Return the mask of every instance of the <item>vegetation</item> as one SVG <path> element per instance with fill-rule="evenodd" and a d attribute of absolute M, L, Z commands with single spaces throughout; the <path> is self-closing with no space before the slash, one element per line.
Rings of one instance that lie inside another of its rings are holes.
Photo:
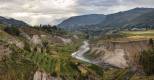
<path fill-rule="evenodd" d="M 146 74 L 147 75 L 153 75 L 154 73 L 154 62 L 153 64 L 154 58 L 154 46 L 153 48 L 154 44 L 152 39 L 149 40 L 149 44 L 151 47 L 152 48 L 146 51 L 144 51 L 141 53 L 140 60 L 140 64 L 142 65 L 143 69 L 143 70 Z"/>
<path fill-rule="evenodd" d="M 45 25 L 41 27 L 30 27 L 26 28 L 22 27 L 23 28 L 13 27 L 7 27 L 5 26 L 0 28 L 0 40 L 1 42 L 7 44 L 8 49 L 11 49 L 11 53 L 10 56 L 5 56 L 1 62 L 0 60 L 0 80 L 32 80 L 34 75 L 36 71 L 40 70 L 50 74 L 50 76 L 65 80 L 117 80 L 122 80 L 126 79 L 133 80 L 138 79 L 138 76 L 130 71 L 130 69 L 118 69 L 114 68 L 104 69 L 96 65 L 95 65 L 80 61 L 74 58 L 72 58 L 71 53 L 72 53 L 77 50 L 82 43 L 82 39 L 73 40 L 71 43 L 65 44 L 61 42 L 57 43 L 55 43 L 46 39 L 41 39 L 40 37 L 41 41 L 40 44 L 34 45 L 32 42 L 21 35 L 20 34 L 22 30 L 19 29 L 27 30 L 24 32 L 28 34 L 31 32 L 36 33 L 31 35 L 47 35 L 45 34 L 52 36 L 62 36 L 71 35 L 69 34 L 63 30 L 57 28 L 56 26 Z M 152 75 L 154 71 L 152 66 L 154 66 L 152 63 L 153 61 L 153 55 L 154 50 L 149 50 L 147 51 L 143 51 L 140 59 L 140 63 L 143 67 L 144 72 L 148 75 Z M 118 34 L 112 35 L 108 35 L 102 38 L 106 40 L 106 41 L 113 40 L 116 38 L 123 38 L 128 37 L 128 33 L 125 35 Z M 24 44 L 24 48 L 19 48 L 14 41 L 18 41 L 18 40 Z M 96 56 L 103 56 L 97 54 L 95 55 L 91 54 L 87 54 L 86 57 L 91 58 L 96 58 Z M 148 41 L 150 42 L 148 43 L 153 45 L 153 41 L 152 38 Z M 152 31 L 150 32 L 149 30 L 150 34 L 149 33 L 146 35 L 152 35 Z M 12 44 L 11 45 L 8 41 L 10 40 Z M 82 38 L 86 36 L 79 34 L 83 37 Z M 133 32 L 136 34 L 141 34 Z M 146 78 L 147 76 L 143 77 Z"/>
<path fill-rule="evenodd" d="M 0 30 L 5 30 L 3 29 L 7 26 L 6 25 L 0 24 Z"/>
<path fill-rule="evenodd" d="M 152 50 L 144 51 L 143 50 L 142 54 L 140 58 L 140 64 L 142 65 L 143 69 L 143 70 L 147 75 L 151 75 L 154 74 L 154 62 L 153 64 L 154 58 L 154 49 L 150 49 Z"/>
<path fill-rule="evenodd" d="M 3 30 L 10 34 L 15 36 L 19 36 L 20 34 L 20 32 L 18 28 L 16 27 L 7 27 Z"/>
<path fill-rule="evenodd" d="M 154 30 L 147 30 L 143 31 L 121 31 L 117 33 L 108 35 L 105 35 L 98 38 L 91 42 L 96 43 L 98 43 L 109 42 L 107 41 L 112 42 L 125 42 L 134 41 L 147 40 L 151 38 L 152 39 L 154 39 Z"/>
<path fill-rule="evenodd" d="M 133 36 L 134 34 L 134 36 L 137 35 L 140 36 L 138 35 L 143 36 L 147 36 L 145 35 L 151 36 L 149 35 L 153 36 L 154 34 L 154 30 L 148 30 L 144 31 L 122 31 L 123 35 L 124 34 Z"/>
<path fill-rule="evenodd" d="M 9 57 L 5 57 L 1 62 L 0 60 L 0 67 L 1 71 L 0 76 L 0 80 L 29 80 L 27 79 L 31 80 L 33 78 L 32 76 L 34 73 L 34 71 L 36 67 L 31 61 L 27 60 L 24 58 L 24 53 L 23 55 L 24 51 L 22 50 L 21 50 L 13 45 L 8 46 L 10 45 L 7 46 L 10 47 L 12 50 L 13 51 Z"/>
<path fill-rule="evenodd" d="M 122 31 L 121 34 L 125 36 L 127 37 L 125 38 L 134 39 L 132 40 L 140 39 L 138 40 L 143 39 L 145 39 L 154 38 L 154 30 L 148 30 L 144 31 Z"/>
<path fill-rule="evenodd" d="M 38 26 L 34 26 L 34 28 L 39 30 L 44 31 L 51 34 L 58 35 L 66 35 L 67 33 L 63 30 L 62 29 L 57 27 L 58 26 L 45 25 L 42 25 Z"/>
<path fill-rule="evenodd" d="M 23 43 L 24 41 L 24 48 L 21 48 L 17 47 L 15 43 L 11 44 L 10 44 L 6 41 L 2 39 L 2 41 L 8 44 L 8 48 L 10 48 L 12 52 L 10 56 L 6 57 L 3 61 L 0 61 L 0 68 L 1 72 L 0 79 L 3 80 L 32 80 L 35 72 L 38 70 L 44 71 L 47 73 L 51 74 L 52 77 L 55 77 L 67 80 L 83 80 L 87 79 L 98 80 L 102 79 L 103 68 L 102 70 L 97 66 L 96 66 L 82 62 L 71 57 L 71 53 L 72 53 L 78 49 L 81 44 L 81 41 L 83 40 L 75 40 L 71 43 L 67 44 L 57 43 L 51 43 L 47 41 L 43 41 L 42 39 L 42 45 L 40 44 L 36 46 L 28 41 L 28 40 L 23 37 L 18 36 L 15 40 L 18 40 L 18 37 Z M 9 36 L 17 36 L 19 33 L 15 34 L 18 28 L 7 28 L 7 29 L 4 34 L 10 33 L 7 35 L 12 34 Z M 38 30 L 48 33 L 44 29 L 38 28 L 33 28 L 31 30 Z M 56 35 L 53 33 L 58 33 L 56 32 L 52 32 L 51 35 Z M 41 52 L 37 50 L 41 48 Z M 7 31 L 11 31 L 12 32 L 7 32 Z M 100 69 L 99 70 L 99 71 L 96 70 Z M 15 33 L 14 31 L 15 29 Z"/>

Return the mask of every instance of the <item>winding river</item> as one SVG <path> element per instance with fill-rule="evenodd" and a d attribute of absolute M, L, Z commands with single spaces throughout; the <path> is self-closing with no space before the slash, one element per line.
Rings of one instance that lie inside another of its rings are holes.
<path fill-rule="evenodd" d="M 84 58 L 84 54 L 90 50 L 90 47 L 88 41 L 83 41 L 83 45 L 81 45 L 81 46 L 78 51 L 77 51 L 73 53 L 72 52 L 72 57 L 73 57 L 79 60 L 93 64 L 98 64 L 103 62 L 104 63 L 100 66 L 104 66 L 109 65 L 114 66 L 120 68 L 124 68 L 128 67 L 127 60 L 125 58 L 126 54 L 124 50 L 125 49 L 118 49 L 114 48 L 116 49 L 112 51 L 110 51 L 105 48 L 101 49 L 103 50 L 107 53 L 103 56 L 102 56 L 101 60 L 97 61 L 93 60 L 90 60 L 85 57 Z"/>
<path fill-rule="evenodd" d="M 82 46 L 81 46 L 79 50 L 73 53 L 72 52 L 72 57 L 76 58 L 77 59 L 85 62 L 92 63 L 90 60 L 86 59 L 83 55 L 90 50 L 89 44 L 88 41 L 84 41 Z"/>

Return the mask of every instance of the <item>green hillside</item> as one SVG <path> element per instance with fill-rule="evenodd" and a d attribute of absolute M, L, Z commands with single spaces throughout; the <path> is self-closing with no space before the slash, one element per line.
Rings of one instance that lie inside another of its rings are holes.
<path fill-rule="evenodd" d="M 8 56 L 3 56 L 2 60 L 0 62 L 0 69 L 1 71 L 0 80 L 32 80 L 34 75 L 37 70 L 42 71 L 47 73 L 51 76 L 56 78 L 68 80 L 78 80 L 93 79 L 99 80 L 102 79 L 102 75 L 103 69 L 91 64 L 88 64 L 78 60 L 71 57 L 71 53 L 75 52 L 79 47 L 81 45 L 82 39 L 74 39 L 73 42 L 69 43 L 66 44 L 61 41 L 57 42 L 58 38 L 52 36 L 56 36 L 60 35 L 55 33 L 59 33 L 62 31 L 55 31 L 58 29 L 52 29 L 53 32 L 47 31 L 41 28 L 26 27 L 24 28 L 15 28 L 18 32 L 19 30 L 19 35 L 12 33 L 14 32 L 9 32 L 9 33 L 5 31 L 6 29 L 10 31 L 14 30 L 14 28 L 9 27 L 1 27 L 0 32 L 0 46 L 7 46 L 7 47 L 10 52 Z M 37 44 L 32 42 L 26 37 L 24 36 L 28 36 L 30 37 L 34 36 L 38 35 L 41 42 Z M 64 34 L 60 37 L 64 37 L 68 36 L 68 34 Z M 47 35 L 47 37 L 42 37 L 41 39 L 41 35 Z M 0 53 L 5 55 L 5 52 Z M 72 37 L 68 37 L 72 39 L 74 38 Z M 17 44 L 20 43 L 22 44 Z"/>

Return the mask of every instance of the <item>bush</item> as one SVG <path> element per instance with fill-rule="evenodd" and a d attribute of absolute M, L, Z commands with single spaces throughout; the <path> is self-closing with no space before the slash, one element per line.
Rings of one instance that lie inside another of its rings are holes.
<path fill-rule="evenodd" d="M 143 70 L 147 75 L 151 75 L 154 74 L 154 49 L 151 49 L 147 51 L 143 51 L 140 57 L 140 63 L 142 66 Z"/>
<path fill-rule="evenodd" d="M 153 39 L 149 39 L 149 43 L 150 47 L 154 48 L 152 47 L 154 47 L 154 43 Z"/>

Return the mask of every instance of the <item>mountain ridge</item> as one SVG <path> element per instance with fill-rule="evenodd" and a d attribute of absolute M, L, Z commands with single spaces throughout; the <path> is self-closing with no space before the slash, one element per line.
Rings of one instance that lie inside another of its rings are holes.
<path fill-rule="evenodd" d="M 23 21 L 12 18 L 8 18 L 0 16 L 0 24 L 6 25 L 9 26 L 13 26 L 20 27 L 25 26 L 29 26 L 29 24 L 28 24 Z"/>
<path fill-rule="evenodd" d="M 77 28 L 73 26 L 80 26 L 93 25 L 97 24 L 101 22 L 105 19 L 105 15 L 101 14 L 90 14 L 88 15 L 84 15 L 71 17 L 65 20 L 60 24 L 58 26 L 62 27 L 60 28 L 65 28 L 72 29 L 75 28 L 73 29 Z"/>
<path fill-rule="evenodd" d="M 154 16 L 154 15 L 152 15 L 150 16 L 152 17 L 146 17 L 147 15 L 152 14 L 154 13 L 154 8 L 136 8 L 132 9 L 125 11 L 120 12 L 106 15 L 102 15 L 105 17 L 101 19 L 100 17 L 101 22 L 97 24 L 93 24 L 81 25 L 77 25 L 72 23 L 71 22 L 71 21 L 68 22 L 69 19 L 64 20 L 63 22 L 58 25 L 59 26 L 62 28 L 66 29 L 67 30 L 69 29 L 71 31 L 79 31 L 84 28 L 88 30 L 90 30 L 88 29 L 96 31 L 101 30 L 105 30 L 106 28 L 109 29 L 126 28 L 130 28 L 128 27 L 134 28 L 139 25 L 138 29 L 139 28 L 143 28 L 144 27 L 144 28 L 148 26 L 152 26 L 154 29 L 154 25 L 150 25 L 154 22 L 153 19 L 153 17 L 152 16 Z M 80 16 L 74 17 L 73 18 L 77 20 L 75 21 L 80 21 L 76 18 L 79 17 L 83 17 L 83 20 L 87 20 L 88 19 L 84 18 L 85 14 L 84 16 Z M 152 21 L 147 24 L 146 22 L 145 26 L 144 24 L 144 21 L 149 22 L 147 21 L 152 20 Z M 74 28 L 69 28 L 73 26 L 71 26 L 68 24 L 67 23 L 70 23 L 75 26 L 72 27 Z M 140 17 L 142 16 L 142 19 L 143 21 L 140 21 Z M 136 24 L 131 24 L 134 22 L 136 22 Z M 65 26 L 62 25 L 65 23 Z M 139 22 L 143 22 L 142 24 Z M 144 25 L 144 26 L 139 26 L 142 25 Z M 66 24 L 66 20 L 67 22 Z"/>

